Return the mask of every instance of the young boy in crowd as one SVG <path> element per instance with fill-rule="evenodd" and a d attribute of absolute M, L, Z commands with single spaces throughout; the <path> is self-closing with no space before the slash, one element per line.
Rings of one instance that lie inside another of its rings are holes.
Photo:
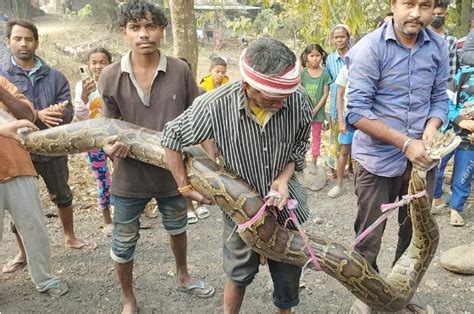
<path fill-rule="evenodd" d="M 229 78 L 226 74 L 227 68 L 227 63 L 223 58 L 219 57 L 215 57 L 211 59 L 209 73 L 207 76 L 203 77 L 199 85 L 205 92 L 208 92 L 219 87 L 220 86 L 225 84 L 229 82 Z"/>

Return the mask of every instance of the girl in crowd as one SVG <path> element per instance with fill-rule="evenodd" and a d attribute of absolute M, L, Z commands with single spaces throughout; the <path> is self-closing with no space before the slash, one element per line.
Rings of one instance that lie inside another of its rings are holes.
<path fill-rule="evenodd" d="M 111 55 L 105 48 L 95 48 L 88 53 L 88 74 L 92 77 L 84 78 L 76 84 L 75 91 L 75 115 L 77 120 L 81 120 L 97 118 L 102 116 L 102 108 L 103 102 L 97 89 L 97 81 L 104 67 L 112 63 L 112 59 Z M 102 214 L 104 223 L 103 232 L 109 237 L 112 229 L 112 224 L 110 206 L 110 176 L 107 161 L 107 156 L 102 149 L 92 150 L 87 152 L 87 158 L 90 165 L 98 187 L 98 197 L 99 209 Z"/>
<path fill-rule="evenodd" d="M 301 75 L 301 83 L 308 93 L 311 99 L 313 105 L 312 136 L 312 161 L 310 173 L 316 174 L 317 170 L 317 160 L 320 155 L 321 137 L 322 126 L 326 118 L 325 113 L 325 104 L 329 94 L 329 85 L 332 81 L 330 75 L 324 68 L 327 54 L 319 44 L 309 44 L 305 49 L 301 55 L 301 63 L 304 68 Z"/>

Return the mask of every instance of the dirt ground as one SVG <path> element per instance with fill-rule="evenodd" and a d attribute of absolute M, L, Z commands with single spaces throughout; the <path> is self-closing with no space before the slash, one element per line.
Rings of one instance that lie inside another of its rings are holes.
<path fill-rule="evenodd" d="M 46 218 L 53 257 L 53 272 L 67 281 L 70 287 L 68 294 L 57 300 L 36 292 L 26 269 L 13 274 L 0 274 L 0 313 L 28 312 L 69 313 L 117 313 L 121 310 L 120 291 L 109 254 L 110 239 L 101 233 L 101 218 L 97 210 L 95 183 L 82 154 L 70 157 L 70 183 L 75 196 L 75 227 L 78 237 L 97 242 L 98 248 L 90 253 L 64 249 L 61 226 L 58 217 Z M 207 300 L 200 300 L 175 291 L 175 266 L 167 237 L 161 225 L 160 217 L 143 219 L 153 227 L 142 231 L 136 254 L 134 277 L 134 286 L 141 311 L 145 313 L 222 313 L 223 288 L 226 277 L 222 269 L 222 214 L 215 209 L 209 218 L 188 227 L 188 262 L 191 273 L 216 287 L 216 296 Z M 474 229 L 474 214 L 471 205 L 465 212 L 466 226 L 459 228 L 449 226 L 447 213 L 437 216 L 441 237 L 437 253 L 418 289 L 419 293 L 440 313 L 474 313 L 474 276 L 462 276 L 445 271 L 439 264 L 439 258 L 443 252 L 455 246 L 472 242 Z M 39 53 L 45 60 L 65 73 L 73 86 L 79 78 L 78 67 L 84 63 L 80 57 L 63 53 L 61 49 L 78 45 L 85 47 L 102 43 L 118 55 L 127 49 L 119 34 L 108 34 L 97 24 L 62 21 L 55 17 L 44 17 L 35 21 L 40 29 L 41 40 Z M 311 192 L 310 203 L 313 217 L 305 227 L 308 232 L 348 246 L 354 238 L 353 225 L 356 214 L 356 202 L 351 180 L 347 179 L 344 195 L 335 200 L 327 197 L 327 192 L 336 183 L 330 179 L 323 191 Z M 342 285 L 322 272 L 305 271 L 303 280 L 305 287 L 301 290 L 299 306 L 294 310 L 298 313 L 347 313 L 354 298 Z M 263 313 L 274 312 L 268 270 L 262 266 L 260 273 L 248 288 L 242 309 L 242 313 Z M 395 218 L 390 220 L 386 230 L 379 262 L 382 273 L 388 273 L 393 259 L 397 236 L 397 223 Z M 6 261 L 16 253 L 15 239 L 7 226 L 0 250 L 0 262 Z M 230 44 L 217 54 L 230 57 L 229 75 L 232 79 L 238 77 L 237 64 L 238 49 Z M 200 52 L 199 78 L 207 71 L 208 56 L 214 52 L 211 45 L 203 43 Z M 41 193 L 46 214 L 55 212 L 42 184 Z M 171 47 L 165 45 L 165 50 L 171 54 Z M 10 222 L 7 217 L 5 227 Z"/>

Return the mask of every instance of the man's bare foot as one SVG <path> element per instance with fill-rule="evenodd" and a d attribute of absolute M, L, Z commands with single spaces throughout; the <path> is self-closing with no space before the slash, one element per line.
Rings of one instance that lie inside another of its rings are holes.
<path fill-rule="evenodd" d="M 78 249 L 85 252 L 89 252 L 97 248 L 97 244 L 94 242 L 89 242 L 85 240 L 74 238 L 75 239 L 65 240 L 65 247 L 71 249 Z"/>
<path fill-rule="evenodd" d="M 122 314 L 133 314 L 138 313 L 138 309 L 137 304 L 135 299 L 132 301 L 128 302 L 124 302 L 123 305 Z"/>

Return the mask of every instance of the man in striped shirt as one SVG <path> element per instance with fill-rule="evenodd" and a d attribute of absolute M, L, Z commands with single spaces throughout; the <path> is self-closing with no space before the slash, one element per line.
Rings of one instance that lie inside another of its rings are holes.
<path fill-rule="evenodd" d="M 206 94 L 196 99 L 191 107 L 175 120 L 168 122 L 164 129 L 162 143 L 165 148 L 167 161 L 180 190 L 184 196 L 206 204 L 211 202 L 203 196 L 190 188 L 182 160 L 181 151 L 183 147 L 198 144 L 208 139 L 214 139 L 219 152 L 223 159 L 226 170 L 237 174 L 255 188 L 263 198 L 271 190 L 277 190 L 282 197 L 271 199 L 272 204 L 280 209 L 277 220 L 282 225 L 289 216 L 285 206 L 288 198 L 297 199 L 296 215 L 301 223 L 307 220 L 309 213 L 307 206 L 307 195 L 304 189 L 295 178 L 294 171 L 301 171 L 304 167 L 311 121 L 311 103 L 308 95 L 299 85 L 299 75 L 300 67 L 293 52 L 279 41 L 262 37 L 243 52 L 240 59 L 240 70 L 243 80 L 227 84 L 219 89 Z M 229 217 L 224 217 L 224 269 L 228 277 L 224 292 L 224 313 L 238 313 L 242 303 L 246 286 L 250 284 L 258 271 L 260 256 L 243 242 L 238 233 L 232 231 L 235 225 Z M 300 267 L 268 260 L 269 267 L 274 283 L 274 303 L 279 309 L 279 313 L 290 313 L 292 307 L 298 304 L 299 279 L 301 274 Z"/>

